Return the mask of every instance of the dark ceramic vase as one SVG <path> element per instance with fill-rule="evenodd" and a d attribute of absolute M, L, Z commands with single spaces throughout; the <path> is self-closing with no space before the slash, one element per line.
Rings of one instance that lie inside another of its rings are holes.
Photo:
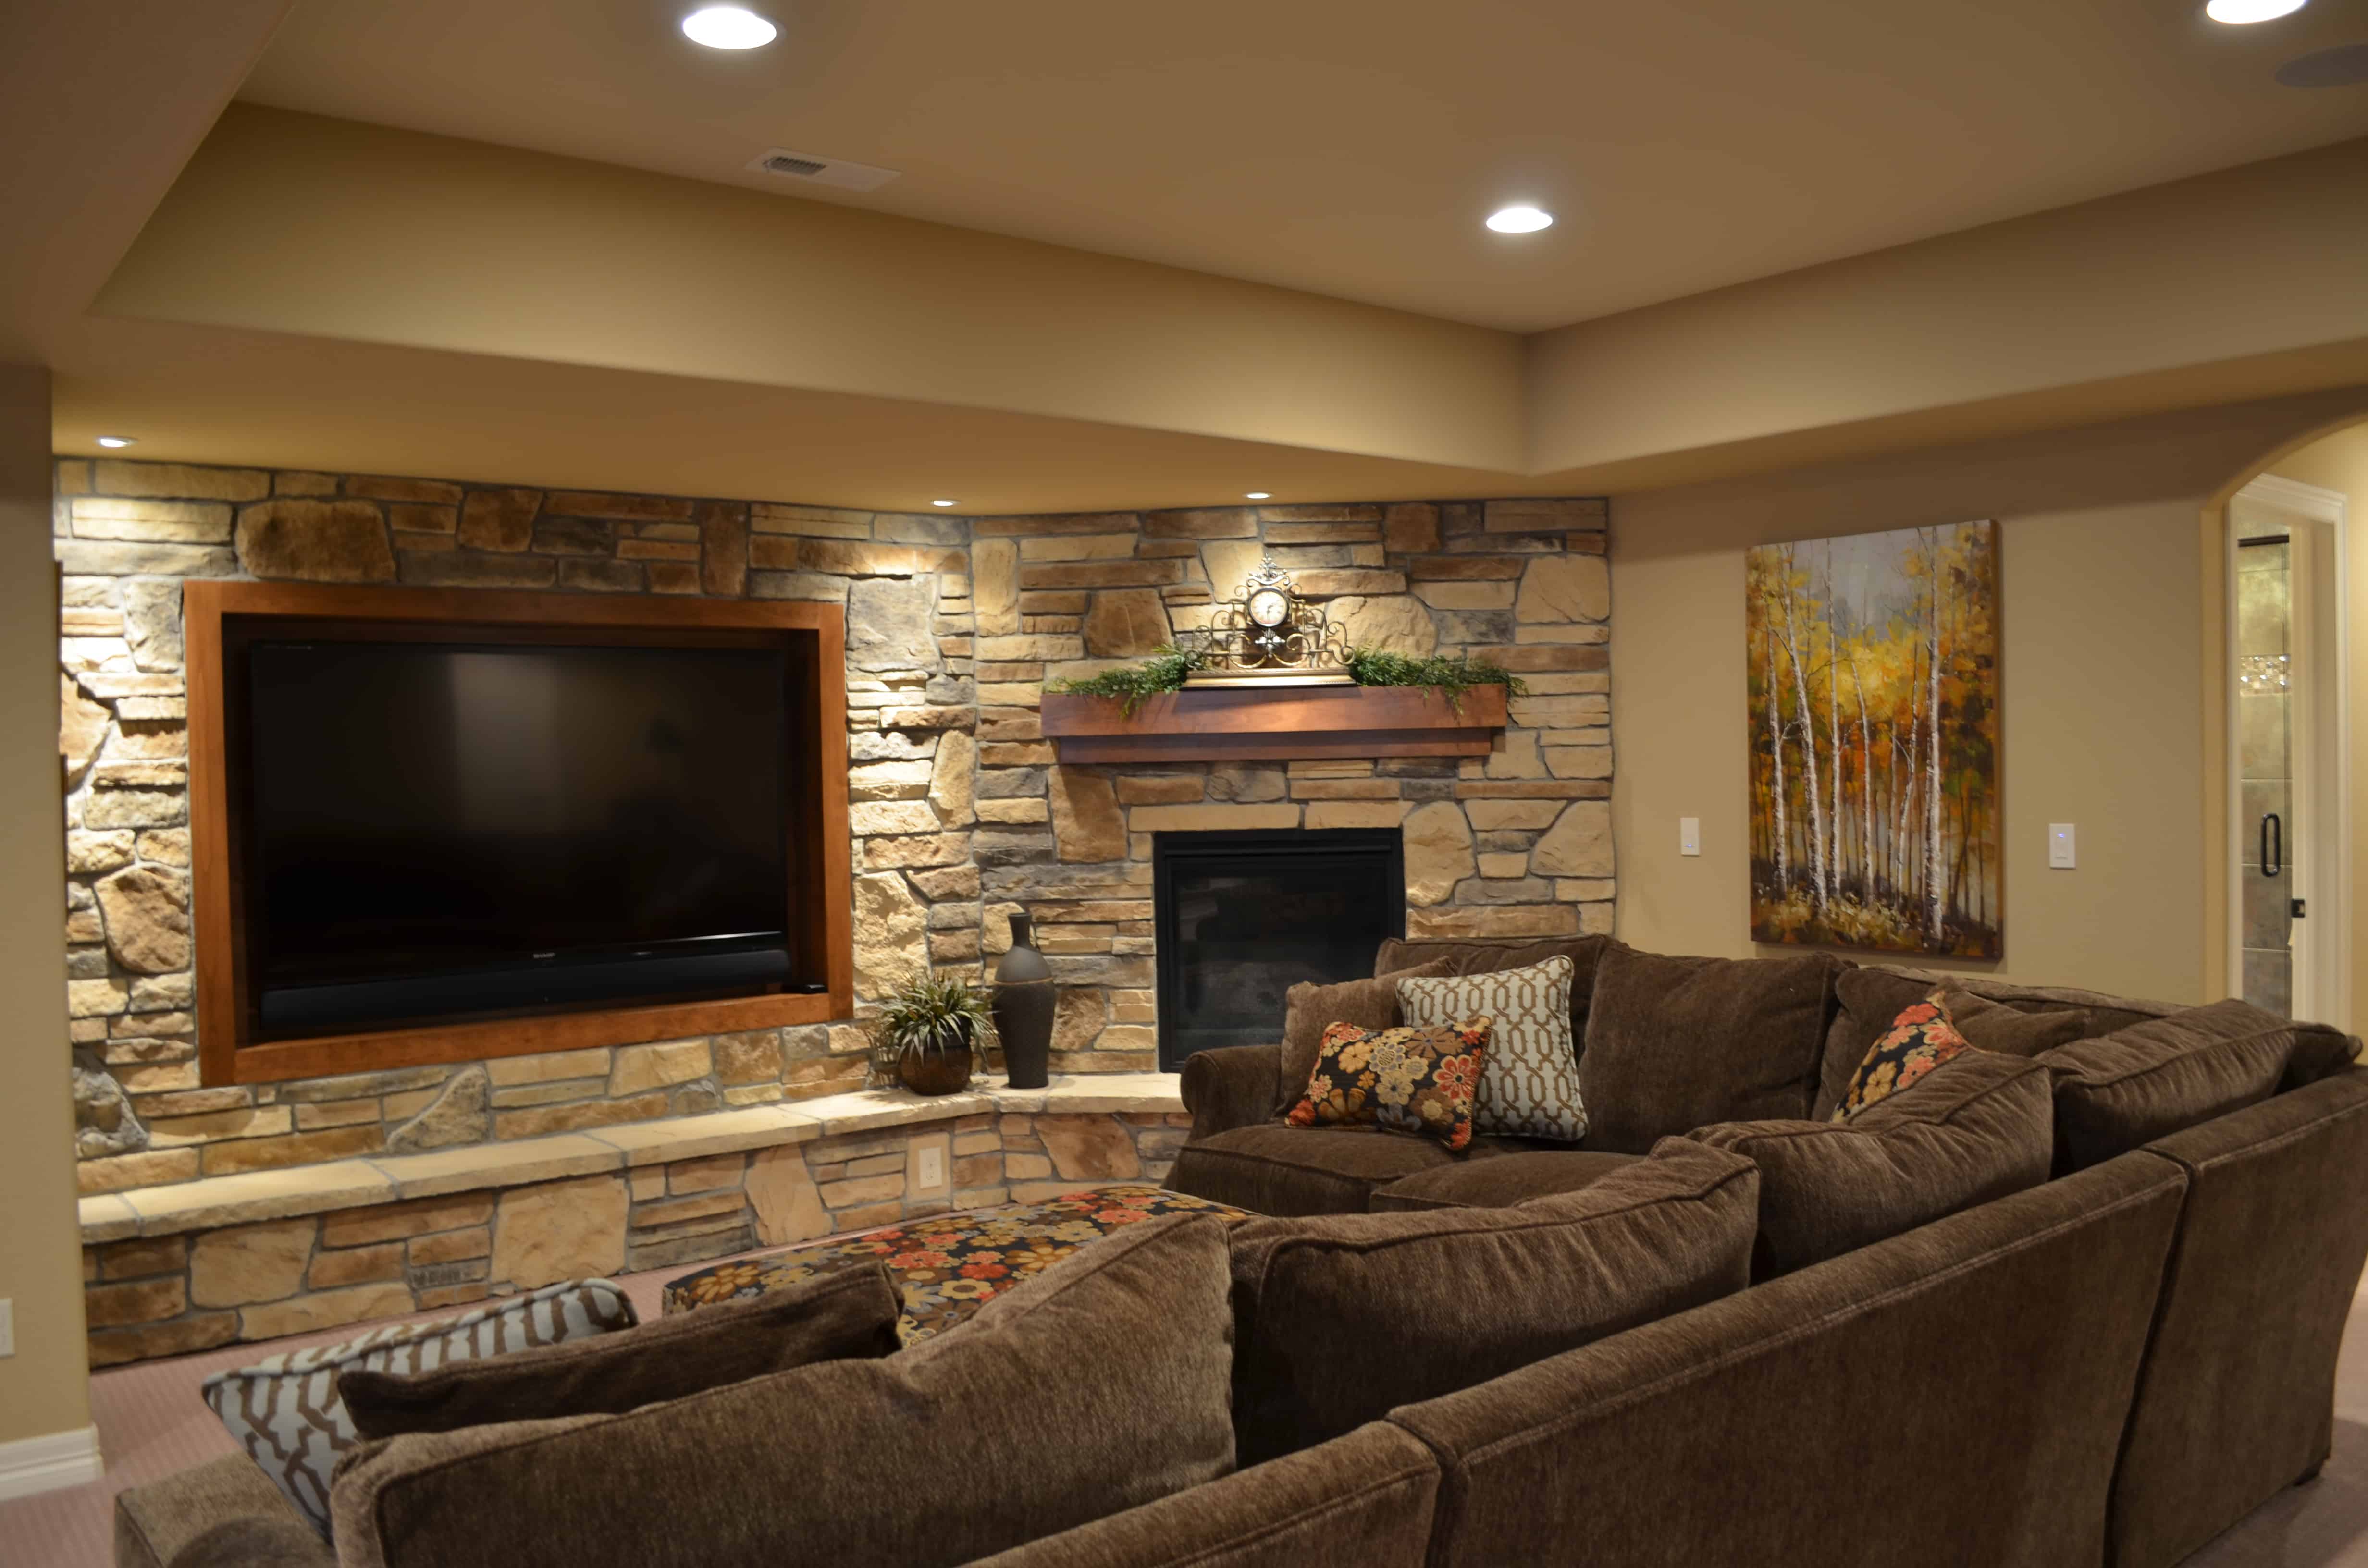
<path fill-rule="evenodd" d="M 969 1086 L 975 1053 L 966 1037 L 962 1044 L 951 1047 L 943 1045 L 927 1051 L 907 1051 L 899 1058 L 898 1075 L 905 1087 L 918 1096 L 932 1096 L 959 1093 Z"/>
<path fill-rule="evenodd" d="M 991 1010 L 1002 1045 L 1009 1086 L 1016 1088 L 1042 1088 L 1048 1083 L 1049 1051 L 1056 1003 L 1055 990 L 1046 959 L 1032 944 L 1032 923 L 1028 914 L 1015 913 L 1010 919 L 1012 944 L 996 969 Z"/>

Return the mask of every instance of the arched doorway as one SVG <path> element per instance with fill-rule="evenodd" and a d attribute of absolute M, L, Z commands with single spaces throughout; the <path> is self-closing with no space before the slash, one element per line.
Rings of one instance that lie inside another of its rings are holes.
<path fill-rule="evenodd" d="M 2368 420 L 2360 420 L 2292 443 L 2233 486 L 2219 507 L 2222 594 L 2217 615 L 2225 824 L 2218 846 L 2227 991 L 2271 1010 L 2358 1028 L 2368 965 L 2368 935 L 2355 917 L 2355 889 L 2368 882 L 2357 828 L 2368 828 L 2368 724 L 2360 714 L 2368 699 Z"/>

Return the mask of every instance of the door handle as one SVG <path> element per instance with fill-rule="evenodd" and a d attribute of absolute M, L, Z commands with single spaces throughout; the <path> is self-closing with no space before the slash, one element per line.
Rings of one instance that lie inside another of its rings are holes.
<path fill-rule="evenodd" d="M 2260 826 L 2260 850 L 2259 862 L 2264 877 L 2274 878 L 2282 874 L 2284 869 L 2283 847 L 2283 825 L 2279 813 L 2270 812 L 2262 816 Z"/>

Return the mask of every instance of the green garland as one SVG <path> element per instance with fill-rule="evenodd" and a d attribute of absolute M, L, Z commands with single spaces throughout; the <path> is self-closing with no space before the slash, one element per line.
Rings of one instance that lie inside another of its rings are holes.
<path fill-rule="evenodd" d="M 1506 686 L 1508 696 L 1524 696 L 1529 688 L 1522 680 L 1488 659 L 1465 654 L 1415 657 L 1361 647 L 1348 650 L 1345 664 L 1357 685 L 1372 687 L 1418 687 L 1436 692 L 1455 707 L 1465 691 L 1475 686 L 1492 684 Z M 1201 653 L 1169 642 L 1143 665 L 1103 671 L 1087 678 L 1055 680 L 1046 686 L 1049 691 L 1099 697 L 1118 701 L 1129 718 L 1154 696 L 1181 689 L 1188 676 L 1206 663 Z"/>

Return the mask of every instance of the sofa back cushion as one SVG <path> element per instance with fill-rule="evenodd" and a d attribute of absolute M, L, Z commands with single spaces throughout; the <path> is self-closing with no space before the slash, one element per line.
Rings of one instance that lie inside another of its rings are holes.
<path fill-rule="evenodd" d="M 2271 1097 L 2280 1087 L 2296 1045 L 2293 1023 L 2236 999 L 2188 1009 L 2048 1051 L 2038 1059 L 2055 1074 L 2057 1172 L 2080 1170 L 2159 1138 Z"/>
<path fill-rule="evenodd" d="M 1451 971 L 1442 960 L 1432 960 L 1401 971 L 1329 984 L 1307 982 L 1292 984 L 1286 992 L 1286 1009 L 1278 1069 L 1275 1116 L 1281 1116 L 1306 1094 L 1326 1030 L 1334 1023 L 1345 1022 L 1371 1031 L 1388 1029 L 1405 1022 L 1395 982 L 1403 978 L 1444 975 Z"/>
<path fill-rule="evenodd" d="M 1588 1147 L 1642 1153 L 1658 1140 L 1717 1122 L 1807 1117 L 1822 1056 L 1840 962 L 1826 954 L 1749 960 L 1662 956 L 1615 946 L 1604 952 L 1597 970 L 1580 1066 L 1580 1084 L 1589 1118 Z"/>
<path fill-rule="evenodd" d="M 1982 995 L 1946 977 L 1877 968 L 1852 968 L 1841 973 L 1837 985 L 1837 1009 L 1828 1031 L 1809 1119 L 1823 1121 L 1841 1104 L 1852 1077 L 1876 1041 L 1893 1028 L 1900 1013 L 1940 988 L 1953 1027 L 1976 1049 L 2028 1058 L 2097 1032 L 2090 1010 L 2068 1006 L 2031 1012 Z"/>
<path fill-rule="evenodd" d="M 724 1302 L 618 1332 L 481 1359 L 463 1359 L 416 1373 L 356 1368 L 341 1374 L 337 1387 L 356 1428 L 367 1439 L 456 1429 L 494 1423 L 593 1414 L 615 1414 L 808 1364 L 848 1357 L 877 1358 L 895 1352 L 903 1301 L 883 1264 L 821 1276 L 749 1301 Z"/>
<path fill-rule="evenodd" d="M 1097 1243 L 989 1303 L 966 1324 L 884 1358 L 821 1362 L 617 1415 L 521 1423 L 394 1438 L 359 1449 L 338 1474 L 333 1494 L 343 1568 L 513 1568 L 520 1562 L 633 1563 L 638 1568 L 694 1568 L 747 1562 L 893 1562 L 913 1568 L 963 1563 L 1222 1477 L 1234 1467 L 1229 1398 L 1232 1332 L 1224 1223 L 1195 1214 L 1146 1221 Z"/>
<path fill-rule="evenodd" d="M 2096 1568 L 2105 1558 L 2103 1507 L 2186 1186 L 2182 1172 L 2150 1155 L 2139 1155 L 1977 1207 L 1821 1265 L 1532 1365 L 1493 1382 L 1391 1414 L 1439 1454 L 1444 1471 L 1430 1568 L 1654 1563 L 1806 1568 L 1830 1563 Z"/>
<path fill-rule="evenodd" d="M 2043 1182 L 2050 1176 L 2053 1141 L 2051 1074 L 2036 1062 L 1975 1050 L 1955 1057 L 1925 1077 L 1841 1122 L 1771 1121 L 1732 1123 L 1699 1130 L 1692 1139 L 1750 1158 L 1761 1174 L 1759 1236 L 1754 1257 L 1754 1277 L 1762 1279 L 1799 1269 Z"/>
<path fill-rule="evenodd" d="M 1243 1463 L 1254 1463 L 1349 1431 L 1399 1405 L 1479 1383 L 1531 1361 L 1741 1289 L 1748 1282 L 1759 1176 L 1744 1157 L 1674 1140 L 1642 1159 L 1577 1191 L 1531 1199 L 1511 1208 L 1244 1221 L 1232 1233 L 1236 1347 L 1235 1412 Z"/>

